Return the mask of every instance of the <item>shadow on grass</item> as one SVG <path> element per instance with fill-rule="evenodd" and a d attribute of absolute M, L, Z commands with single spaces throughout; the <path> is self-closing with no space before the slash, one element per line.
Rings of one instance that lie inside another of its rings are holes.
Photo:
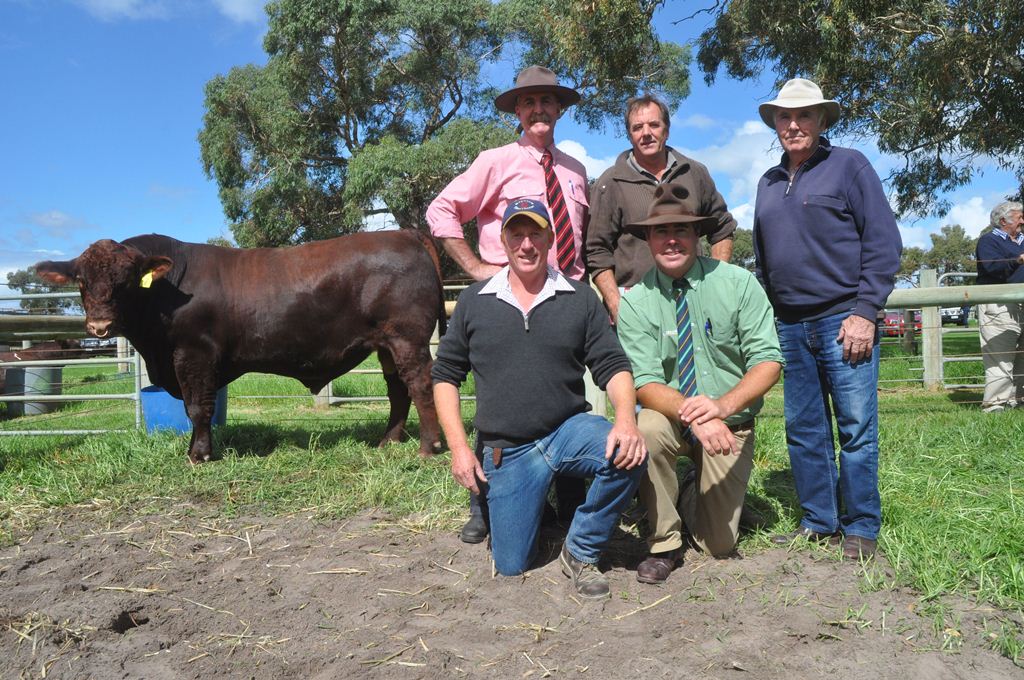
<path fill-rule="evenodd" d="M 803 515 L 795 489 L 794 482 L 791 469 L 787 468 L 771 470 L 763 479 L 763 486 L 766 497 L 775 500 L 783 509 L 786 515 L 799 519 Z M 767 526 L 773 526 L 780 518 L 768 503 L 768 511 L 765 517 Z M 761 503 L 767 503 L 764 499 L 759 499 Z"/>
<path fill-rule="evenodd" d="M 384 433 L 386 422 L 347 422 L 334 427 L 295 427 L 272 423 L 241 423 L 222 426 L 215 430 L 215 448 L 219 453 L 231 448 L 237 456 L 250 457 L 265 457 L 281 446 L 290 446 L 301 449 L 308 449 L 314 440 L 318 448 L 331 448 L 346 443 L 377 447 Z M 418 425 L 411 423 L 406 426 L 404 441 L 418 440 L 419 434 Z"/>
<path fill-rule="evenodd" d="M 977 390 L 959 389 L 961 390 L 951 390 L 947 392 L 949 401 L 962 409 L 980 411 L 983 397 L 983 391 Z"/>
<path fill-rule="evenodd" d="M 45 466 L 54 459 L 55 454 L 63 450 L 74 450 L 86 440 L 89 435 L 60 435 L 59 441 L 54 440 L 59 435 L 49 436 L 28 436 L 16 437 L 17 443 L 13 441 L 15 437 L 4 436 L 0 443 L 0 472 L 22 468 L 29 468 L 37 466 Z"/>

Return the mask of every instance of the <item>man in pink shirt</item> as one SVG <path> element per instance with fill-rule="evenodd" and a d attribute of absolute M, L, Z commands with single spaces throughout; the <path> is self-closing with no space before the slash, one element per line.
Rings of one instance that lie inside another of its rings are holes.
<path fill-rule="evenodd" d="M 585 168 L 580 162 L 556 148 L 554 144 L 555 125 L 564 110 L 578 102 L 581 96 L 570 88 L 558 85 L 556 75 L 547 68 L 531 65 L 518 74 L 515 86 L 497 97 L 494 104 L 498 110 L 517 115 L 524 134 L 516 142 L 482 152 L 465 172 L 454 179 L 429 205 L 426 216 L 432 235 L 440 240 L 445 250 L 473 280 L 483 280 L 498 272 L 508 262 L 500 241 L 502 215 L 511 199 L 529 197 L 544 203 L 554 218 L 555 212 L 548 199 L 544 155 L 549 154 L 567 209 L 575 255 L 567 268 L 559 266 L 557 248 L 551 248 L 548 262 L 570 278 L 581 280 L 584 274 L 582 255 L 583 236 L 588 214 L 588 188 Z M 479 234 L 479 257 L 464 240 L 463 225 L 476 218 Z"/>
<path fill-rule="evenodd" d="M 579 102 L 581 96 L 575 90 L 558 84 L 556 75 L 549 68 L 531 65 L 519 73 L 514 87 L 495 97 L 497 110 L 516 115 L 524 132 L 516 142 L 482 152 L 465 172 L 454 179 L 435 199 L 428 208 L 426 216 L 432 235 L 440 240 L 447 253 L 476 281 L 484 280 L 499 272 L 508 262 L 501 240 L 502 218 L 509 203 L 525 196 L 543 203 L 552 217 L 556 246 L 549 250 L 548 263 L 571 279 L 584 279 L 583 245 L 588 217 L 588 188 L 586 171 L 582 163 L 557 149 L 554 144 L 555 125 L 565 109 Z M 568 523 L 587 492 L 581 480 L 569 477 L 556 477 L 559 519 Z M 471 517 L 460 533 L 463 542 L 474 543 L 485 541 L 488 531 L 486 501 L 476 494 L 471 494 Z M 478 231 L 479 257 L 464 240 L 463 225 L 476 218 Z"/>

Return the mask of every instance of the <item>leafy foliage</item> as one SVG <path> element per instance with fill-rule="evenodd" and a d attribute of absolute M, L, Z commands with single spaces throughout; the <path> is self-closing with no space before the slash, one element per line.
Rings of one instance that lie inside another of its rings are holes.
<path fill-rule="evenodd" d="M 207 83 L 205 123 L 199 135 L 204 170 L 215 180 L 236 241 L 242 246 L 280 245 L 324 238 L 360 229 L 367 214 L 389 211 L 403 228 L 424 228 L 423 216 L 431 198 L 483 149 L 514 139 L 514 120 L 499 118 L 492 101 L 499 88 L 486 83 L 482 71 L 493 64 L 514 62 L 515 70 L 532 62 L 548 65 L 585 96 L 572 114 L 591 126 L 620 116 L 623 100 L 641 90 L 653 90 L 675 103 L 688 94 L 689 52 L 676 45 L 656 40 L 649 19 L 660 2 L 612 0 L 345 0 L 316 4 L 303 0 L 277 0 L 268 4 L 269 28 L 264 44 L 269 57 L 266 66 L 239 66 Z"/>
<path fill-rule="evenodd" d="M 827 95 L 843 103 L 843 116 L 837 128 L 847 133 L 876 136 L 880 150 L 905 157 L 905 166 L 890 177 L 897 194 L 897 210 L 902 214 L 944 214 L 950 206 L 938 194 L 969 183 L 983 162 L 993 161 L 1003 168 L 1013 170 L 1024 182 L 1024 111 L 1019 98 L 1024 85 L 1024 5 L 1017 0 L 886 0 L 871 2 L 856 0 L 813 0 L 797 3 L 774 0 L 734 0 L 715 3 L 715 23 L 700 36 L 698 60 L 708 82 L 713 82 L 722 65 L 731 77 L 753 78 L 769 65 L 777 78 L 777 86 L 790 77 L 803 76 L 814 79 Z"/>
<path fill-rule="evenodd" d="M 939 275 L 952 272 L 976 272 L 975 252 L 977 240 L 967 235 L 961 225 L 944 225 L 938 234 L 929 234 L 933 245 L 927 251 L 917 247 L 905 248 L 901 258 L 901 266 L 897 277 L 911 283 L 916 283 L 918 271 L 922 266 L 936 269 Z M 950 285 L 967 285 L 973 281 L 967 279 L 950 281 Z"/>
<path fill-rule="evenodd" d="M 752 230 L 747 229 L 737 228 L 734 233 L 733 250 L 731 262 L 750 271 L 754 271 L 755 265 L 755 256 L 753 247 Z"/>

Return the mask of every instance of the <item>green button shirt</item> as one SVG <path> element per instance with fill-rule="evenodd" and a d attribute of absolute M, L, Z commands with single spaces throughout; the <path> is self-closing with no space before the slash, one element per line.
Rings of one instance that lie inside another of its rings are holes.
<path fill-rule="evenodd" d="M 733 388 L 753 366 L 768 361 L 784 363 L 778 339 L 771 306 L 762 288 L 751 273 L 739 267 L 699 256 L 685 277 L 691 287 L 686 296 L 691 322 L 698 392 L 716 400 Z M 676 308 L 672 290 L 673 280 L 654 267 L 621 299 L 617 324 L 619 340 L 632 364 L 635 387 L 639 389 L 649 383 L 661 383 L 678 390 L 676 370 L 677 345 Z M 746 409 L 729 417 L 726 424 L 738 424 L 751 419 L 762 407 L 764 399 L 758 399 Z"/>

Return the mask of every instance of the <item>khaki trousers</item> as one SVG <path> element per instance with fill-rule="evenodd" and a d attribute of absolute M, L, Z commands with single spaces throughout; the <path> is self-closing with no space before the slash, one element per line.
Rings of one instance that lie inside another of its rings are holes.
<path fill-rule="evenodd" d="M 985 386 L 982 406 L 984 410 L 996 410 L 1024 405 L 1024 303 L 978 304 L 978 315 L 981 346 L 985 371 Z"/>
<path fill-rule="evenodd" d="M 740 515 L 752 468 L 755 437 L 753 429 L 735 430 L 734 435 L 741 450 L 738 455 L 705 455 L 699 443 L 691 447 L 683 438 L 683 427 L 679 420 L 671 420 L 655 410 L 642 409 L 638 417 L 638 425 L 648 448 L 648 468 L 639 485 L 640 497 L 646 508 L 650 532 L 648 544 L 651 553 L 662 553 L 681 547 L 683 521 L 694 543 L 703 551 L 714 556 L 725 556 L 733 551 L 737 542 Z M 685 488 L 681 500 L 676 465 L 678 455 L 688 455 L 697 469 L 695 483 Z"/>

